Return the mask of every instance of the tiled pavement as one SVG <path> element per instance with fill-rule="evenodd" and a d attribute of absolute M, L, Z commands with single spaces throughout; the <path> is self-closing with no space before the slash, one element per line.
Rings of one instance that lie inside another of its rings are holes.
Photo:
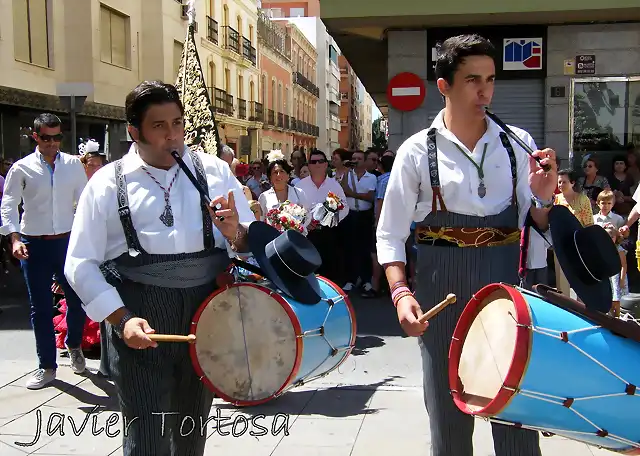
<path fill-rule="evenodd" d="M 215 431 L 213 420 L 207 428 L 208 437 L 205 455 L 235 454 L 239 456 L 289 456 L 302 454 L 312 456 L 371 456 L 395 454 L 429 455 L 428 417 L 425 412 L 420 388 L 401 386 L 358 387 L 353 385 L 333 386 L 340 381 L 340 374 L 331 375 L 316 383 L 289 392 L 276 401 L 255 408 L 239 410 L 217 399 L 211 414 L 222 419 L 220 428 L 225 435 Z M 120 435 L 112 436 L 119 432 L 120 418 L 112 394 L 112 386 L 92 373 L 82 376 L 75 375 L 63 364 L 54 386 L 37 391 L 29 391 L 24 386 L 24 376 L 30 367 L 24 362 L 3 362 L 0 379 L 0 450 L 2 456 L 45 455 L 90 455 L 95 456 L 122 455 Z M 543 456 L 603 456 L 610 453 L 557 437 L 542 439 Z M 474 436 L 476 456 L 493 455 L 489 424 L 478 419 Z M 252 416 L 261 416 L 254 421 L 270 431 L 261 437 L 261 428 L 252 426 Z M 41 423 L 41 433 L 36 437 L 39 419 Z M 89 361 L 95 373 L 96 361 Z"/>

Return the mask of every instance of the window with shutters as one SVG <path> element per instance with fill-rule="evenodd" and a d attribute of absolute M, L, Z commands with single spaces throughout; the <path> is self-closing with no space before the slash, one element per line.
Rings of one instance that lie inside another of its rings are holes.
<path fill-rule="evenodd" d="M 50 36 L 50 22 L 49 20 L 50 0 L 13 0 L 14 55 L 17 60 L 49 68 L 51 67 Z"/>
<path fill-rule="evenodd" d="M 130 68 L 130 60 L 129 17 L 128 17 L 101 4 L 100 9 L 101 61 L 125 68 Z"/>

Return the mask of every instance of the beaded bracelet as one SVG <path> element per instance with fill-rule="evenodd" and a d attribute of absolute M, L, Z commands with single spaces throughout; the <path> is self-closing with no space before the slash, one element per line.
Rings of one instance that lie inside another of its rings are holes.
<path fill-rule="evenodd" d="M 403 287 L 407 287 L 409 285 L 404 281 L 399 281 L 395 283 L 390 287 L 390 291 L 393 293 L 396 289 L 405 286 Z"/>
<path fill-rule="evenodd" d="M 401 286 L 392 291 L 391 296 L 393 301 L 394 300 L 395 301 L 397 295 L 404 292 L 409 292 L 410 294 L 411 290 L 406 286 Z"/>
<path fill-rule="evenodd" d="M 413 293 L 406 291 L 403 292 L 397 295 L 393 301 L 394 307 L 398 308 L 397 307 L 397 306 L 400 300 L 405 297 L 412 296 L 413 296 Z"/>

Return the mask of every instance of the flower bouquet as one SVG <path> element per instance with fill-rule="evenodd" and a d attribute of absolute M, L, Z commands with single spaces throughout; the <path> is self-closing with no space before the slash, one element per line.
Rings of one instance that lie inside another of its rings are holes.
<path fill-rule="evenodd" d="M 344 204 L 336 194 L 329 192 L 325 201 L 314 206 L 311 211 L 312 220 L 310 225 L 310 229 L 314 229 L 320 226 L 331 227 L 337 226 L 339 222 L 339 211 L 344 208 Z"/>
<path fill-rule="evenodd" d="M 268 211 L 265 217 L 265 222 L 282 232 L 289 230 L 295 230 L 305 235 L 307 234 L 306 229 L 306 223 L 307 211 L 302 207 L 288 201 L 283 202 L 279 206 Z"/>

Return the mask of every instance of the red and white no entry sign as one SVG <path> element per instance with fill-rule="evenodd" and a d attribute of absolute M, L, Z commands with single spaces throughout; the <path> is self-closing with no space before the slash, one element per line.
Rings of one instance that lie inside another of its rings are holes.
<path fill-rule="evenodd" d="M 417 109 L 424 101 L 426 94 L 425 86 L 421 78 L 416 74 L 408 72 L 404 72 L 396 75 L 389 81 L 387 89 L 387 99 L 393 108 L 403 111 L 411 111 Z"/>

